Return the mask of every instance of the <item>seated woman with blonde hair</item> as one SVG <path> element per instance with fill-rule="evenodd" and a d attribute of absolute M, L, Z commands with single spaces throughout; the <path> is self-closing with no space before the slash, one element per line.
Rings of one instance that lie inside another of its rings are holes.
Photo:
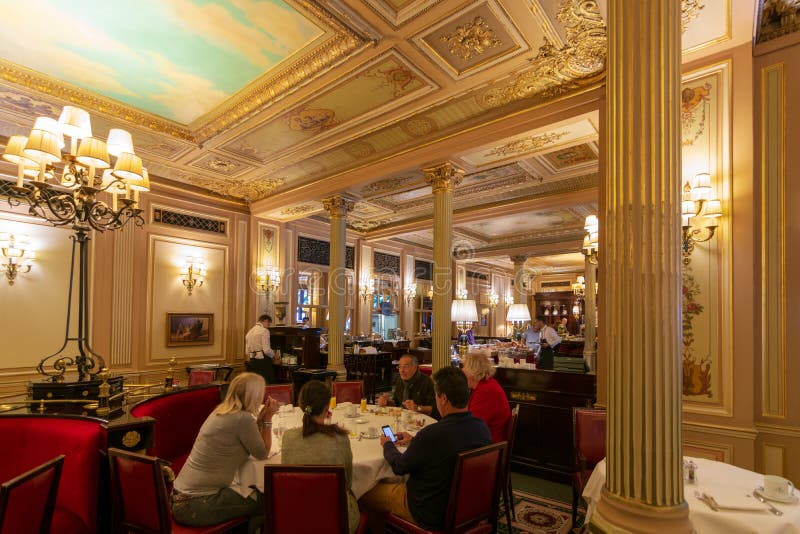
<path fill-rule="evenodd" d="M 245 372 L 237 376 L 231 381 L 224 401 L 213 411 L 202 425 L 188 459 L 175 480 L 172 496 L 172 511 L 176 522 L 189 526 L 211 526 L 238 517 L 249 516 L 248 531 L 253 533 L 263 524 L 264 504 L 263 494 L 255 490 L 246 498 L 229 487 L 238 468 L 251 456 L 265 460 L 271 447 L 271 420 L 279 404 L 271 397 L 263 407 L 265 382 L 261 375 Z"/>
<path fill-rule="evenodd" d="M 346 482 L 349 530 L 355 532 L 360 519 L 357 501 L 352 491 L 352 453 L 347 431 L 336 425 L 326 425 L 324 422 L 327 415 L 331 396 L 330 390 L 325 383 L 318 381 L 309 381 L 300 390 L 298 402 L 304 413 L 301 428 L 291 429 L 284 434 L 282 442 L 282 464 L 335 465 L 344 465 Z"/>
<path fill-rule="evenodd" d="M 487 356 L 481 353 L 472 352 L 465 355 L 462 370 L 467 379 L 468 385 L 472 391 L 469 399 L 468 408 L 472 415 L 485 421 L 490 430 L 493 444 L 505 440 L 504 432 L 506 424 L 511 416 L 511 411 L 505 392 L 494 378 L 495 368 Z"/>

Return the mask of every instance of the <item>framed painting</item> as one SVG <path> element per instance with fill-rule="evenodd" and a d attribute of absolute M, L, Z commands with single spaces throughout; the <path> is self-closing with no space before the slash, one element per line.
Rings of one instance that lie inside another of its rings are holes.
<path fill-rule="evenodd" d="M 275 326 L 286 326 L 287 322 L 288 302 L 274 302 L 274 322 Z"/>
<path fill-rule="evenodd" d="M 213 323 L 214 313 L 167 313 L 167 325 L 166 346 L 171 347 L 206 345 L 213 345 Z"/>

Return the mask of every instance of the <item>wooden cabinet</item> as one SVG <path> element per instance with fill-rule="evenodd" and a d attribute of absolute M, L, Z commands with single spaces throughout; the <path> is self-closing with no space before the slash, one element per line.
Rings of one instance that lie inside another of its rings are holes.
<path fill-rule="evenodd" d="M 321 367 L 320 354 L 320 336 L 321 330 L 317 328 L 305 328 L 289 326 L 281 326 L 277 327 L 270 327 L 270 344 L 273 350 L 280 349 L 282 355 L 294 355 L 298 356 L 298 364 L 305 368 L 316 369 Z"/>
<path fill-rule="evenodd" d="M 534 294 L 534 305 L 532 311 L 535 317 L 543 317 L 546 324 L 555 328 L 561 323 L 562 318 L 567 318 L 567 330 L 570 335 L 576 335 L 580 334 L 580 320 L 583 313 L 583 301 L 571 291 L 560 291 L 558 292 L 542 292 Z M 573 306 L 577 304 L 581 314 L 577 318 L 573 313 Z"/>
<path fill-rule="evenodd" d="M 516 467 L 533 475 L 569 484 L 573 466 L 573 445 L 572 408 L 590 406 L 596 401 L 596 376 L 592 374 L 583 374 L 498 367 L 495 377 L 506 392 L 512 407 L 516 404 L 520 405 L 519 417 L 512 458 Z"/>

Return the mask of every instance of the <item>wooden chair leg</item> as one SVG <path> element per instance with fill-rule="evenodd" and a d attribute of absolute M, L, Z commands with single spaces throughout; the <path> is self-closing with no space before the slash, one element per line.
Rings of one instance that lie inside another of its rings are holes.
<path fill-rule="evenodd" d="M 509 475 L 507 483 L 507 492 L 510 497 L 511 509 L 511 513 L 514 521 L 516 521 L 516 516 L 513 498 L 513 489 L 510 474 Z"/>
<path fill-rule="evenodd" d="M 507 521 L 508 531 L 513 533 L 512 526 L 513 498 L 510 492 L 510 480 L 503 489 L 503 497 L 505 509 L 505 513 Z"/>
<path fill-rule="evenodd" d="M 577 513 L 579 494 L 574 482 L 572 485 L 572 527 L 574 529 L 577 518 Z"/>

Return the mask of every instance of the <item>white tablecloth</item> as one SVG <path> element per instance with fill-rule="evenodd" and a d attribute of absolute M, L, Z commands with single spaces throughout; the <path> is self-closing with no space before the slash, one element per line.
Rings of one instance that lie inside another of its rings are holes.
<path fill-rule="evenodd" d="M 767 510 L 767 505 L 758 502 L 752 495 L 754 489 L 763 485 L 763 475 L 725 463 L 699 458 L 690 458 L 698 467 L 696 472 L 697 482 L 693 484 L 685 483 L 684 488 L 685 499 L 689 507 L 689 516 L 697 534 L 736 534 L 740 533 L 767 534 L 779 534 L 800 533 L 800 504 L 786 504 L 771 502 L 774 507 L 783 512 L 783 516 L 776 516 L 767 511 L 714 511 L 704 502 L 695 497 L 695 491 L 713 496 L 721 504 L 756 506 L 762 506 Z M 587 502 L 587 512 L 587 524 L 601 496 L 606 476 L 606 464 L 604 459 L 597 465 L 584 490 L 583 495 Z"/>
<path fill-rule="evenodd" d="M 375 427 L 381 436 L 381 426 L 389 424 L 396 433 L 398 420 L 392 413 L 393 408 L 387 408 L 380 414 L 372 413 L 378 409 L 373 406 L 368 406 L 368 411 L 363 413 L 359 409 L 357 418 L 347 417 L 347 403 L 337 407 L 333 412 L 332 422 L 356 431 L 356 436 L 350 439 L 353 458 L 352 489 L 357 499 L 383 479 L 397 478 L 383 457 L 383 451 L 378 438 L 368 438 L 364 436 L 370 427 Z M 265 460 L 257 460 L 251 457 L 238 471 L 233 488 L 245 495 L 250 492 L 249 487 L 253 484 L 262 491 L 264 486 L 264 464 L 281 464 L 280 443 L 274 434 L 275 428 L 279 425 L 283 425 L 285 429 L 300 427 L 302 423 L 302 411 L 296 407 L 290 411 L 281 411 L 273 417 L 273 443 L 269 458 Z M 418 429 L 414 421 L 423 421 L 427 425 L 436 422 L 433 418 L 417 413 L 403 410 L 403 415 L 399 418 L 400 430 L 415 434 Z M 404 419 L 410 415 L 412 423 L 405 426 Z M 356 423 L 361 420 L 366 420 L 366 423 Z"/>

